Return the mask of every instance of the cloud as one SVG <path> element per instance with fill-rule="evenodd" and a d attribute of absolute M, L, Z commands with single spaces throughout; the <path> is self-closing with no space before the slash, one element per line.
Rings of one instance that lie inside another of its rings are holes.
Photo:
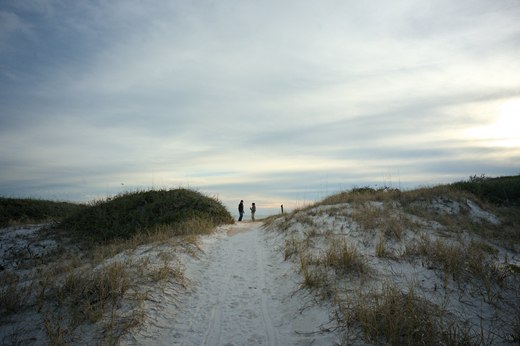
<path fill-rule="evenodd" d="M 514 1 L 394 1 L 391 6 L 373 1 L 299 1 L 201 2 L 165 1 L 152 5 L 139 1 L 40 1 L 17 1 L 0 7 L 0 145 L 0 194 L 38 194 L 83 199 L 134 188 L 156 186 L 194 186 L 220 196 L 232 205 L 240 195 L 263 202 L 317 198 L 336 189 L 398 180 L 404 186 L 458 179 L 474 174 L 514 174 L 518 150 L 470 135 L 471 129 L 492 126 L 503 102 L 520 97 L 518 54 L 520 6 Z"/>

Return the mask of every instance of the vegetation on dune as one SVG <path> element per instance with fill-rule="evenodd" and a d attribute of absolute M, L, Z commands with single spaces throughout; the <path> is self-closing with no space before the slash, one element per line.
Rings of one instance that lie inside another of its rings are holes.
<path fill-rule="evenodd" d="M 278 231 L 283 240 L 280 249 L 285 259 L 293 261 L 300 271 L 302 287 L 310 290 L 336 306 L 336 318 L 346 344 L 361 340 L 370 344 L 473 345 L 488 345 L 498 343 L 518 343 L 520 339 L 519 265 L 517 260 L 520 249 L 520 176 L 492 178 L 473 176 L 466 181 L 406 191 L 386 187 L 382 188 L 362 187 L 332 195 L 314 204 L 281 216 L 268 218 L 264 221 L 265 228 Z"/>
<path fill-rule="evenodd" d="M 233 223 L 233 218 L 226 209 L 219 201 L 192 190 L 180 188 L 178 189 L 141 191 L 122 194 L 112 198 L 94 203 L 93 205 L 65 219 L 58 227 L 82 237 L 92 239 L 96 241 L 104 241 L 119 238 L 130 238 L 141 232 L 150 232 L 159 227 L 170 226 L 175 229 L 174 235 L 178 235 L 198 233 L 206 233 L 208 229 L 221 224 Z M 194 220 L 202 221 L 206 228 L 198 230 L 186 229 L 187 225 L 193 225 Z"/>
<path fill-rule="evenodd" d="M 513 205 L 520 206 L 520 175 L 515 176 L 495 177 L 497 178 L 485 177 L 484 175 L 478 176 L 476 175 L 471 177 L 467 181 L 457 182 L 451 185 L 456 188 L 467 191 L 489 202 L 501 205 Z"/>
<path fill-rule="evenodd" d="M 328 197 L 306 208 L 310 209 L 319 205 L 333 205 L 347 203 L 355 207 L 356 211 L 354 216 L 359 224 L 371 228 L 375 225 L 383 225 L 388 233 L 400 234 L 400 228 L 410 227 L 408 218 L 402 218 L 399 213 L 388 213 L 392 206 L 400 206 L 404 212 L 421 217 L 429 218 L 451 229 L 467 230 L 491 240 L 498 240 L 516 243 L 520 241 L 520 190 L 520 175 L 504 177 L 490 178 L 482 176 L 474 176 L 465 181 L 456 182 L 451 184 L 419 188 L 407 191 L 387 187 L 379 188 L 364 187 L 342 192 Z M 493 224 L 484 218 L 479 222 L 474 222 L 472 214 L 472 206 L 483 207 L 501 219 L 499 224 Z M 388 207 L 382 208 L 374 207 L 373 202 L 379 202 Z M 453 209 L 450 213 L 442 209 Z"/>
<path fill-rule="evenodd" d="M 303 286 L 334 304 L 339 329 L 344 331 L 345 343 L 354 340 L 377 344 L 412 344 L 485 345 L 500 341 L 520 342 L 520 268 L 517 261 L 520 241 L 520 176 L 493 178 L 473 176 L 469 180 L 441 186 L 404 191 L 398 189 L 362 187 L 339 193 L 313 205 L 281 216 L 273 216 L 264 221 L 266 227 L 278 230 L 283 238 L 280 244 L 284 258 L 299 265 Z M 150 288 L 172 285 L 182 288 L 186 284 L 182 266 L 175 255 L 176 251 L 197 254 L 196 235 L 209 232 L 217 225 L 234 222 L 232 216 L 219 201 L 187 188 L 126 193 L 86 205 L 61 202 L 0 198 L 0 222 L 2 226 L 24 223 L 63 221 L 54 228 L 44 230 L 31 240 L 33 247 L 40 243 L 48 251 L 33 254 L 25 250 L 9 254 L 9 266 L 0 272 L 0 322 L 7 323 L 19 312 L 34 311 L 40 318 L 50 344 L 72 344 L 85 327 L 95 325 L 107 344 L 114 344 L 125 331 L 144 322 L 144 303 L 150 298 Z M 13 331 L 11 343 L 16 345 L 21 332 Z M 48 243 L 49 231 L 56 244 Z M 456 310 L 461 303 L 467 311 Z M 22 277 L 15 269 L 26 270 Z M 401 264 L 406 270 L 397 270 Z"/>
<path fill-rule="evenodd" d="M 13 225 L 19 224 L 40 223 L 52 221 L 59 221 L 87 207 L 86 205 L 82 204 L 34 199 L 26 199 L 8 198 L 0 197 L 0 227 L 7 227 Z"/>
<path fill-rule="evenodd" d="M 389 187 L 373 188 L 368 186 L 355 188 L 328 197 L 317 204 L 324 205 L 365 201 L 369 200 L 374 201 L 397 200 L 401 202 L 414 201 L 420 198 L 433 197 L 437 196 L 448 197 L 456 196 L 463 197 L 473 196 L 484 201 L 503 206 L 520 206 L 520 175 L 494 178 L 474 175 L 467 180 L 445 185 L 441 185 L 432 187 L 420 188 L 409 191 L 402 191 L 398 189 Z"/>
<path fill-rule="evenodd" d="M 73 344 L 85 337 L 92 338 L 90 344 L 116 344 L 121 336 L 145 320 L 144 306 L 154 294 L 159 294 L 166 287 L 183 290 L 188 283 L 184 275 L 184 268 L 176 254 L 183 253 L 196 256 L 198 252 L 198 235 L 211 232 L 217 225 L 234 222 L 232 217 L 219 201 L 192 190 L 184 189 L 141 191 L 123 194 L 58 214 L 42 213 L 42 215 L 67 216 L 62 222 L 49 228 L 32 228 L 39 230 L 20 238 L 20 242 L 30 241 L 30 245 L 19 250 L 15 247 L 6 249 L 0 272 L 0 326 L 13 325 L 13 333 L 4 338 L 4 343 L 15 344 L 27 343 L 23 329 L 18 329 L 16 320 L 29 311 L 35 315 L 35 327 L 45 331 L 45 335 L 40 343 L 55 345 Z M 34 215 L 27 212 L 26 203 L 9 204 L 10 215 Z M 48 201 L 38 201 L 40 210 L 56 205 Z M 90 330 L 90 335 L 83 334 L 85 330 Z M 6 230 L 5 235 L 16 230 Z"/>

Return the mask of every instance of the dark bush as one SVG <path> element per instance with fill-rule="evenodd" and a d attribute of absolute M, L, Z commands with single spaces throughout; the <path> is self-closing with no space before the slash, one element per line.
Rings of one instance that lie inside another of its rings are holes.
<path fill-rule="evenodd" d="M 452 185 L 453 187 L 470 192 L 475 195 L 489 202 L 501 205 L 520 205 L 520 175 L 514 176 L 508 176 L 493 178 L 483 176 L 485 175 L 478 176 L 476 175 L 471 177 L 467 181 L 457 182 Z"/>
<path fill-rule="evenodd" d="M 64 220 L 58 227 L 73 232 L 79 235 L 99 241 L 103 241 L 118 238 L 128 238 L 138 232 L 146 231 L 160 225 L 176 225 L 194 219 L 200 219 L 209 220 L 212 224 L 217 225 L 228 223 L 233 223 L 233 218 L 220 202 L 195 191 L 187 189 L 174 189 L 170 190 L 156 190 L 127 193 L 95 203 L 88 208 Z"/>
<path fill-rule="evenodd" d="M 66 202 L 61 202 L 33 199 L 24 199 L 6 198 L 0 197 L 0 227 L 6 227 L 13 224 L 36 223 L 54 221 L 59 221 L 87 207 L 86 205 Z"/>

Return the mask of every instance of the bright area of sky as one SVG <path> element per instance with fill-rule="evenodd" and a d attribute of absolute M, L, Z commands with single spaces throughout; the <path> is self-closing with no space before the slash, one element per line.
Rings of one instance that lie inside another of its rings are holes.
<path fill-rule="evenodd" d="M 520 173 L 520 1 L 516 0 L 438 0 L 354 1 L 258 0 L 144 1 L 0 0 L 0 196 L 90 201 L 126 191 L 152 188 L 191 187 L 221 200 L 234 212 L 240 199 L 248 206 L 255 201 L 259 209 L 294 207 L 351 187 L 384 185 L 405 188 L 457 181 L 476 175 L 500 176 Z"/>

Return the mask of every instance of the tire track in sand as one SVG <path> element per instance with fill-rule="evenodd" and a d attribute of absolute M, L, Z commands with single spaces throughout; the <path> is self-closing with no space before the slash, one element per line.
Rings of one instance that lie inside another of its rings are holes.
<path fill-rule="evenodd" d="M 204 345 L 219 345 L 229 343 L 234 344 L 239 343 L 274 345 L 278 345 L 277 337 L 267 306 L 269 289 L 266 281 L 264 244 L 260 243 L 259 230 L 260 224 L 244 223 L 236 226 L 227 234 L 231 236 L 221 243 L 220 249 L 215 249 L 213 261 L 208 268 L 206 283 L 213 282 L 213 287 L 203 286 L 198 289 L 211 291 L 218 297 L 211 310 L 203 342 Z M 212 296 L 209 291 L 204 296 Z M 221 274 L 224 268 L 225 275 Z"/>
<path fill-rule="evenodd" d="M 269 290 L 267 286 L 266 276 L 265 269 L 265 263 L 266 255 L 263 246 L 259 246 L 257 253 L 257 268 L 259 275 L 259 283 L 261 295 L 261 300 L 262 316 L 265 330 L 267 337 L 268 345 L 279 345 L 276 331 L 275 331 L 271 317 L 267 306 L 267 302 L 270 297 L 268 296 Z M 259 241 L 256 238 L 255 241 Z"/>
<path fill-rule="evenodd" d="M 220 344 L 221 337 L 222 331 L 222 323 L 223 311 L 222 302 L 226 300 L 227 289 L 222 289 L 231 278 L 231 272 L 227 272 L 225 276 L 217 276 L 216 285 L 213 286 L 214 289 L 218 289 L 218 297 L 216 302 L 214 306 L 212 307 L 209 319 L 208 327 L 204 334 L 204 338 L 203 345 L 212 346 L 216 346 Z M 235 253 L 232 251 L 231 256 L 226 257 L 227 261 L 225 262 L 235 262 Z M 221 259 L 223 254 L 219 254 L 217 258 Z"/>

